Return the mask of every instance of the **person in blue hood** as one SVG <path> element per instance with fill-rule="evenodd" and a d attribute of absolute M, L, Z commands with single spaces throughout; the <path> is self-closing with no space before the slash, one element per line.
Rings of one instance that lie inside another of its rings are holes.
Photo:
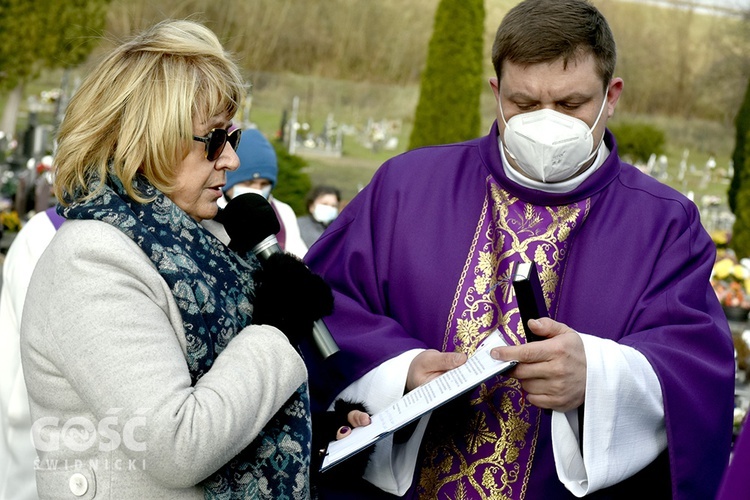
<path fill-rule="evenodd" d="M 272 191 L 276 184 L 278 176 L 278 165 L 276 153 L 272 145 L 258 129 L 250 128 L 242 131 L 242 138 L 236 152 L 240 160 L 240 166 L 236 170 L 227 172 L 227 180 L 223 189 L 225 200 L 219 201 L 227 201 L 244 193 L 257 193 L 268 199 L 276 214 L 281 227 L 280 231 L 276 234 L 281 249 L 300 258 L 304 257 L 308 248 L 301 238 L 300 231 L 295 214 L 291 206 L 278 200 L 272 195 Z"/>

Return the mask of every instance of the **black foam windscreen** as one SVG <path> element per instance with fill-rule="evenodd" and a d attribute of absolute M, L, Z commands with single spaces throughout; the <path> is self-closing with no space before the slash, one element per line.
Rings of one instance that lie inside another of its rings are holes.
<path fill-rule="evenodd" d="M 219 211 L 214 220 L 223 224 L 230 238 L 229 248 L 238 252 L 246 252 L 251 250 L 262 241 L 268 237 L 277 234 L 281 228 L 276 215 L 270 203 L 261 195 L 254 193 L 245 193 L 230 200 L 224 208 Z"/>

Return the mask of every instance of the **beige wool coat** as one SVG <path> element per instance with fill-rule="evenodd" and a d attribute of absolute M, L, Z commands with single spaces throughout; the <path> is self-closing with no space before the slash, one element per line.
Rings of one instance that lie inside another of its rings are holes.
<path fill-rule="evenodd" d="M 192 387 L 186 357 L 186 337 L 177 303 L 162 277 L 145 253 L 121 231 L 103 222 L 71 220 L 64 223 L 36 266 L 26 299 L 21 330 L 22 363 L 29 396 L 34 442 L 38 452 L 37 479 L 40 499 L 146 498 L 153 499 L 203 498 L 202 488 L 196 485 L 234 457 L 256 437 L 265 424 L 305 380 L 307 373 L 302 359 L 280 331 L 271 326 L 250 326 L 241 331 L 218 357 L 209 372 Z"/>

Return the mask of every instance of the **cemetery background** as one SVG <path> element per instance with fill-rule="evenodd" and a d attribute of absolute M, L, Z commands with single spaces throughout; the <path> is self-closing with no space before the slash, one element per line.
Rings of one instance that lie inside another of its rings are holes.
<path fill-rule="evenodd" d="M 69 70 L 44 71 L 26 84 L 15 129 L 17 138 L 27 129 L 29 113 L 45 92 L 63 91 L 61 107 L 80 75 L 92 67 L 91 61 L 130 33 L 166 17 L 192 17 L 209 25 L 238 57 L 252 87 L 244 118 L 271 136 L 277 135 L 285 111 L 288 121 L 297 98 L 300 143 L 321 138 L 328 121 L 336 124 L 333 140 L 341 139 L 339 154 L 318 154 L 303 146 L 294 152 L 309 159 L 307 171 L 313 180 L 337 181 L 347 199 L 367 182 L 381 161 L 406 149 L 419 93 L 419 82 L 439 0 L 377 0 L 225 0 L 219 3 L 202 0 L 165 0 L 157 3 L 144 0 L 87 0 L 92 4 L 108 3 L 105 30 L 79 30 L 78 39 L 101 38 L 88 61 Z M 723 183 L 700 182 L 700 171 L 713 155 L 717 173 L 726 172 L 734 141 L 733 122 L 750 74 L 750 30 L 742 16 L 750 12 L 750 0 L 640 0 L 593 0 L 611 21 L 620 54 L 616 73 L 625 79 L 625 90 L 612 124 L 641 122 L 655 125 L 665 133 L 664 153 L 668 159 L 668 184 L 676 183 L 684 151 L 688 149 L 687 166 L 692 175 L 683 177 L 676 187 L 696 193 L 698 203 L 704 194 L 726 197 Z M 480 110 L 483 130 L 494 120 L 494 100 L 485 79 L 492 74 L 489 51 L 498 21 L 517 0 L 485 0 L 484 65 Z M 697 7 L 703 3 L 718 4 L 722 9 L 709 13 Z M 12 94 L 0 89 L 0 110 Z M 34 11 L 43 10 L 44 3 L 57 4 L 51 0 L 39 0 Z M 58 49 L 49 58 L 60 60 Z M 39 121 L 50 123 L 47 114 Z"/>
<path fill-rule="evenodd" d="M 302 213 L 304 192 L 313 184 L 333 184 L 341 189 L 344 200 L 351 199 L 368 182 L 381 162 L 407 149 L 419 93 L 419 75 L 423 66 L 438 0 L 378 0 L 306 0 L 302 9 L 296 0 L 226 0 L 217 3 L 198 0 L 165 0 L 157 3 L 144 0 L 114 0 L 109 3 L 106 22 L 108 37 L 113 41 L 164 17 L 192 17 L 207 23 L 238 56 L 252 88 L 236 120 L 245 126 L 256 126 L 274 142 L 280 155 L 280 183 L 275 195 Z M 621 141 L 624 128 L 634 125 L 664 139 L 663 143 L 655 142 L 654 151 L 630 159 L 644 171 L 693 198 L 700 209 L 704 226 L 714 237 L 722 256 L 748 270 L 750 262 L 725 253 L 734 220 L 727 203 L 727 192 L 734 167 L 730 161 L 735 142 L 734 121 L 750 77 L 750 1 L 736 0 L 720 11 L 705 12 L 689 1 L 633 2 L 614 0 L 593 0 L 611 21 L 621 56 L 615 73 L 625 79 L 625 91 L 610 126 Z M 0 138 L 0 219 L 6 231 L 0 244 L 0 260 L 17 229 L 35 209 L 13 198 L 22 179 L 27 190 L 49 178 L 43 156 L 52 153 L 54 130 L 80 77 L 110 44 L 104 39 L 85 63 L 66 69 L 47 69 L 25 83 L 14 135 Z M 739 419 L 745 414 L 750 394 L 745 385 L 745 372 L 750 366 L 747 332 L 748 294 L 743 292 L 742 314 L 732 325 L 738 348 Z M 484 79 L 492 75 L 489 50 L 498 20 L 517 0 L 486 0 L 485 5 Z M 487 130 L 495 118 L 493 94 L 486 83 L 480 97 L 481 131 Z M 750 291 L 750 279 L 715 275 L 716 282 L 736 281 Z M 5 106 L 11 94 L 0 92 L 0 110 Z"/>

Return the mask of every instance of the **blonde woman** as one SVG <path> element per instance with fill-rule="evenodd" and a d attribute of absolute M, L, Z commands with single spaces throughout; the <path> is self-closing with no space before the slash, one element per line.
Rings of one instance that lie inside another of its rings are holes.
<path fill-rule="evenodd" d="M 55 158 L 58 211 L 67 219 L 38 263 L 29 288 L 21 329 L 22 360 L 30 401 L 33 440 L 38 453 L 37 479 L 40 498 L 305 498 L 309 496 L 310 418 L 305 365 L 282 331 L 270 325 L 252 325 L 255 257 L 235 254 L 201 224 L 215 216 L 227 173 L 240 165 L 235 149 L 241 133 L 233 130 L 232 119 L 243 96 L 244 83 L 235 64 L 226 55 L 216 36 L 202 25 L 185 21 L 164 21 L 114 50 L 86 79 L 70 103 L 59 134 L 59 150 Z"/>

